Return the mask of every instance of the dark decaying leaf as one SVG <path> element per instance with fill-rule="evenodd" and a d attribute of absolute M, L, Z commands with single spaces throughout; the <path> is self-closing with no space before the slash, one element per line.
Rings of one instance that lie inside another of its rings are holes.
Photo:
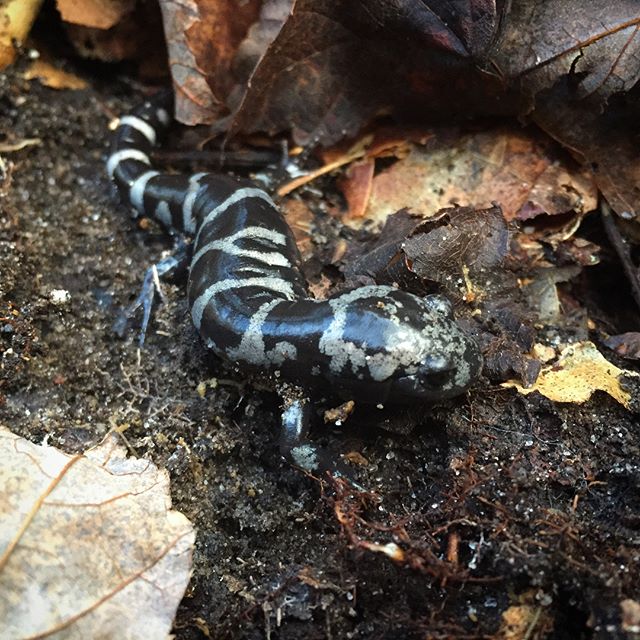
<path fill-rule="evenodd" d="M 613 350 L 619 355 L 628 359 L 640 359 L 640 332 L 629 332 L 618 335 L 612 336 L 604 340 L 604 344 L 609 348 Z"/>
<path fill-rule="evenodd" d="M 506 78 L 519 78 L 524 92 L 532 99 L 540 91 L 551 87 L 559 77 L 571 75 L 576 86 L 578 99 L 597 93 L 603 101 L 614 93 L 629 90 L 638 78 L 638 52 L 640 41 L 637 29 L 640 22 L 640 11 L 636 0 L 614 0 L 608 3 L 592 2 L 586 3 L 582 0 L 513 0 L 504 18 L 500 35 L 489 55 L 492 64 Z"/>
<path fill-rule="evenodd" d="M 483 350 L 484 361 L 483 370 L 485 376 L 493 381 L 504 381 L 516 378 L 520 380 L 525 388 L 533 385 L 541 369 L 541 363 L 523 353 L 516 342 L 503 336 L 492 340 L 486 340 Z"/>
<path fill-rule="evenodd" d="M 388 217 L 376 241 L 370 246 L 365 248 L 359 247 L 362 254 L 355 258 L 350 256 L 346 263 L 344 270 L 346 281 L 351 286 L 358 286 L 359 284 L 376 282 L 397 284 L 405 288 L 423 293 L 425 289 L 423 284 L 409 269 L 405 260 L 402 248 L 403 243 L 413 230 L 423 222 L 421 217 L 410 213 L 406 210 L 401 210 Z"/>
<path fill-rule="evenodd" d="M 581 0 L 514 0 L 504 20 L 504 28 L 490 55 L 491 62 L 506 79 L 519 81 L 525 100 L 523 107 L 542 128 L 596 169 L 595 175 L 598 185 L 617 212 L 637 215 L 640 211 L 640 192 L 636 186 L 640 180 L 640 164 L 634 139 L 640 130 L 640 103 L 636 97 L 626 99 L 622 96 L 634 87 L 640 77 L 640 6 L 636 0 L 615 0 L 609 3 L 585 2 Z"/>
<path fill-rule="evenodd" d="M 210 122 L 230 106 L 236 110 L 230 133 L 291 130 L 297 142 L 329 144 L 356 132 L 377 113 L 391 113 L 402 118 L 467 117 L 485 114 L 517 114 L 530 117 L 595 171 L 596 181 L 617 212 L 633 217 L 640 208 L 640 167 L 633 134 L 640 126 L 639 100 L 625 97 L 640 77 L 640 9 L 636 0 L 614 0 L 606 4 L 576 0 L 513 0 L 507 3 L 490 0 L 428 0 L 297 0 L 288 19 L 289 0 L 272 0 L 264 5 L 259 20 L 257 2 L 244 3 L 239 10 L 231 0 L 162 0 L 175 84 L 178 89 L 178 118 L 188 123 Z M 243 97 L 243 82 L 256 64 Z M 235 81 L 228 76 L 233 67 Z"/>
<path fill-rule="evenodd" d="M 271 132 L 291 129 L 299 143 L 319 142 L 327 144 L 354 133 L 371 117 L 382 110 L 410 111 L 415 115 L 435 112 L 466 113 L 472 108 L 487 112 L 504 112 L 508 105 L 504 97 L 500 82 L 493 74 L 481 72 L 471 61 L 471 55 L 487 49 L 493 37 L 497 20 L 494 3 L 489 1 L 449 3 L 412 0 L 352 2 L 345 0 L 297 0 L 290 16 L 256 68 L 233 124 L 232 132 L 260 129 Z M 473 103 L 459 100 L 462 92 L 476 97 Z"/>
<path fill-rule="evenodd" d="M 445 208 L 427 221 L 404 210 L 389 217 L 377 241 L 365 254 L 350 262 L 345 271 L 348 282 L 357 282 L 360 275 L 382 282 L 397 284 L 403 287 L 423 292 L 427 290 L 427 283 L 434 285 L 456 298 L 466 297 L 475 278 L 485 279 L 488 271 L 501 264 L 508 250 L 509 233 L 500 208 L 496 206 L 485 210 L 478 210 L 468 207 Z"/>
<path fill-rule="evenodd" d="M 424 228 L 416 229 L 404 243 L 403 249 L 411 269 L 419 277 L 435 281 L 444 286 L 450 281 L 453 274 L 460 276 L 466 271 L 471 280 L 478 276 L 486 276 L 487 272 L 501 264 L 508 250 L 509 233 L 500 208 L 496 205 L 489 209 L 480 210 L 464 207 L 454 208 L 443 211 L 436 227 L 429 230 L 432 224 L 426 223 Z"/>

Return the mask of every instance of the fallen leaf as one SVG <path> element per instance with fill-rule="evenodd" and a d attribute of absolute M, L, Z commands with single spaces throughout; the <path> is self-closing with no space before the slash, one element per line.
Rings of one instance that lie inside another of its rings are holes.
<path fill-rule="evenodd" d="M 512 388 L 525 395 L 536 391 L 553 401 L 582 404 L 587 401 L 596 390 L 604 391 L 625 407 L 630 408 L 632 396 L 621 384 L 622 377 L 639 377 L 638 373 L 620 369 L 605 359 L 592 342 L 588 341 L 567 346 L 561 353 L 557 362 L 552 365 L 544 367 L 533 386 L 525 388 L 515 381 L 509 381 L 502 384 L 503 387 Z"/>
<path fill-rule="evenodd" d="M 503 27 L 488 57 L 489 64 L 506 78 L 519 83 L 524 99 L 521 109 L 530 115 L 536 123 L 579 157 L 586 165 L 596 167 L 595 178 L 599 187 L 617 212 L 640 216 L 640 195 L 636 187 L 640 178 L 640 163 L 632 129 L 636 130 L 640 115 L 637 81 L 640 77 L 640 16 L 637 0 L 613 0 L 607 3 L 586 3 L 581 0 L 529 0 L 510 3 L 502 23 Z M 635 84 L 635 95 L 625 99 L 624 94 L 632 91 Z"/>
<path fill-rule="evenodd" d="M 57 8 L 63 20 L 67 22 L 100 29 L 109 29 L 119 22 L 125 15 L 133 11 L 137 0 L 81 0 L 56 0 Z"/>
<path fill-rule="evenodd" d="M 485 209 L 474 209 L 467 206 L 441 210 L 435 226 L 427 222 L 410 235 L 403 244 L 403 250 L 411 266 L 411 271 L 422 278 L 427 278 L 443 285 L 455 275 L 473 279 L 477 277 L 486 278 L 486 274 L 497 267 L 503 262 L 508 250 L 509 232 L 500 207 L 495 206 Z"/>
<path fill-rule="evenodd" d="M 166 638 L 190 576 L 194 529 L 185 516 L 171 509 L 168 474 L 145 459 L 128 458 L 116 435 L 112 434 L 84 455 L 69 455 L 46 445 L 36 445 L 11 433 L 8 429 L 0 428 L 0 504 L 3 510 L 0 525 L 0 616 L 3 637 L 61 637 Z"/>
<path fill-rule="evenodd" d="M 350 286 L 368 283 L 362 277 L 381 283 L 398 285 L 419 294 L 426 293 L 429 289 L 426 284 L 437 283 L 443 293 L 457 299 L 473 300 L 482 291 L 484 282 L 506 256 L 509 236 L 508 230 L 499 206 L 480 211 L 467 207 L 454 208 L 440 210 L 434 218 L 426 219 L 409 213 L 404 209 L 388 217 L 378 239 L 372 244 L 360 249 L 361 255 L 349 256 L 345 269 L 345 275 Z"/>
<path fill-rule="evenodd" d="M 496 202 L 500 205 L 507 220 L 520 219 L 525 220 L 543 213 L 554 215 L 575 211 L 580 214 L 595 209 L 597 202 L 597 192 L 589 171 L 564 164 L 557 152 L 542 137 L 514 128 L 502 127 L 469 134 L 460 134 L 452 130 L 441 130 L 424 146 L 415 146 L 407 157 L 399 160 L 373 178 L 370 197 L 364 218 L 378 223 L 389 214 L 403 208 L 427 215 L 454 204 L 482 208 Z"/>
<path fill-rule="evenodd" d="M 563 267 L 557 267 L 541 268 L 532 273 L 523 289 L 528 299 L 528 307 L 534 315 L 536 321 L 556 326 L 567 311 L 562 306 L 557 285 L 564 282 L 569 282 L 581 272 L 581 268 L 575 264 Z"/>
<path fill-rule="evenodd" d="M 371 117 L 381 112 L 421 114 L 439 112 L 467 114 L 472 107 L 484 112 L 505 112 L 511 103 L 495 73 L 483 72 L 473 60 L 473 55 L 482 56 L 492 42 L 499 19 L 493 0 L 473 0 L 455 3 L 455 8 L 441 2 L 416 0 L 371 0 L 353 3 L 349 0 L 297 0 L 290 16 L 260 60 L 252 76 L 246 93 L 236 113 L 231 132 L 262 130 L 272 133 L 293 128 L 294 139 L 301 144 L 314 143 L 331 144 L 347 136 L 354 136 Z M 459 98 L 461 94 L 476 97 L 473 102 Z"/>
<path fill-rule="evenodd" d="M 235 54 L 248 29 L 258 19 L 260 4 L 257 0 L 250 0 L 239 3 L 234 0 L 161 0 L 160 4 L 169 55 L 169 62 L 176 95 L 176 118 L 185 124 L 211 124 L 227 111 L 226 99 L 234 83 L 230 72 Z"/>
<path fill-rule="evenodd" d="M 343 180 L 339 180 L 338 185 L 344 195 L 347 202 L 348 212 L 348 217 L 353 218 L 361 218 L 365 215 L 368 205 L 371 193 L 373 182 L 375 163 L 373 159 L 369 158 L 361 161 L 355 162 L 349 166 Z"/>
<path fill-rule="evenodd" d="M 38 59 L 31 63 L 24 74 L 26 80 L 38 79 L 44 86 L 55 89 L 64 89 L 79 90 L 84 89 L 88 86 L 86 81 L 75 74 L 67 72 L 55 66 L 46 60 Z"/>
<path fill-rule="evenodd" d="M 17 52 L 14 42 L 22 46 L 38 13 L 43 0 L 9 0 L 0 4 L 0 70 L 4 69 L 14 61 Z"/>

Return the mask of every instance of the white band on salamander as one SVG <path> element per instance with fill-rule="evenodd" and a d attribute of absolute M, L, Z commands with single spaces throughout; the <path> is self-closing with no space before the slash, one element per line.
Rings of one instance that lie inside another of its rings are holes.
<path fill-rule="evenodd" d="M 203 172 L 192 175 L 189 180 L 189 186 L 186 192 L 182 206 L 183 224 L 183 228 L 186 233 L 191 234 L 195 233 L 195 223 L 193 219 L 193 207 L 201 186 L 199 182 L 203 178 L 209 174 L 207 173 Z"/>
<path fill-rule="evenodd" d="M 147 139 L 151 145 L 155 145 L 156 141 L 156 133 L 153 127 L 149 123 L 138 117 L 133 115 L 125 115 L 120 118 L 119 122 L 119 126 L 129 126 L 135 129 Z"/>
<path fill-rule="evenodd" d="M 206 214 L 199 228 L 194 243 L 195 247 L 198 243 L 200 236 L 203 231 L 212 221 L 229 208 L 239 202 L 245 199 L 254 198 L 262 199 L 275 209 L 276 206 L 271 198 L 264 190 L 253 187 L 245 187 L 235 191 L 222 202 Z"/>
<path fill-rule="evenodd" d="M 112 179 L 115 171 L 120 163 L 127 160 L 136 160 L 145 164 L 150 165 L 150 160 L 147 154 L 137 149 L 131 148 L 125 148 L 127 149 L 122 149 L 115 152 L 109 157 L 107 164 L 107 172 Z"/>
<path fill-rule="evenodd" d="M 194 324 L 199 331 L 201 330 L 202 320 L 206 307 L 213 298 L 220 293 L 232 289 L 239 289 L 247 287 L 255 287 L 261 289 L 267 289 L 280 294 L 287 300 L 293 300 L 295 296 L 292 285 L 282 278 L 274 277 L 255 277 L 251 278 L 241 279 L 232 278 L 216 282 L 208 287 L 194 302 L 191 309 L 191 313 Z"/>
<path fill-rule="evenodd" d="M 148 181 L 152 178 L 160 175 L 158 171 L 151 170 L 142 174 L 137 178 L 135 180 L 131 186 L 129 196 L 130 202 L 139 212 L 144 213 L 144 194 Z"/>
<path fill-rule="evenodd" d="M 162 223 L 165 227 L 172 227 L 172 218 L 171 211 L 169 205 L 166 201 L 162 200 L 157 205 L 154 214 L 155 219 Z"/>

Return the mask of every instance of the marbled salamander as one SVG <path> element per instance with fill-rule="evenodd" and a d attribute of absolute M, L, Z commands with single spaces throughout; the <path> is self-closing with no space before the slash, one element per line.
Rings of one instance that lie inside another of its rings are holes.
<path fill-rule="evenodd" d="M 291 230 L 269 195 L 249 181 L 203 172 L 191 176 L 163 173 L 151 168 L 149 152 L 170 122 L 171 98 L 166 92 L 121 118 L 115 131 L 107 168 L 123 199 L 139 213 L 155 219 L 170 231 L 194 237 L 188 284 L 189 304 L 194 325 L 207 346 L 218 355 L 237 364 L 269 371 L 308 390 L 325 381 L 339 394 L 360 401 L 378 403 L 400 403 L 440 400 L 463 393 L 478 375 L 482 361 L 477 344 L 454 323 L 450 302 L 438 294 L 422 298 L 390 286 L 365 286 L 318 300 L 309 297 L 299 254 Z M 283 450 L 296 464 L 312 470 L 323 465 L 318 450 L 302 442 L 307 428 L 303 410 L 307 405 L 301 392 L 300 399 L 285 401 Z"/>

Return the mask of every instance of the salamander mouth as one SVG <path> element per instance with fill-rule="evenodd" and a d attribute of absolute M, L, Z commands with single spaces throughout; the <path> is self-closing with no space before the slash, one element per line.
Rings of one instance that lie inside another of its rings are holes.
<path fill-rule="evenodd" d="M 421 365 L 416 373 L 397 378 L 391 385 L 389 396 L 395 401 L 404 402 L 436 401 L 452 398 L 464 392 L 478 375 L 482 367 L 482 357 L 476 343 L 470 340 L 462 357 L 454 358 L 448 358 L 440 356 L 429 356 Z"/>
<path fill-rule="evenodd" d="M 417 374 L 404 376 L 397 379 L 392 383 L 392 387 L 390 395 L 395 401 L 407 401 L 412 399 L 415 401 L 426 401 L 443 399 L 458 394 L 462 391 L 455 382 L 457 371 L 454 367 L 447 370 L 432 372 L 426 374 Z"/>

